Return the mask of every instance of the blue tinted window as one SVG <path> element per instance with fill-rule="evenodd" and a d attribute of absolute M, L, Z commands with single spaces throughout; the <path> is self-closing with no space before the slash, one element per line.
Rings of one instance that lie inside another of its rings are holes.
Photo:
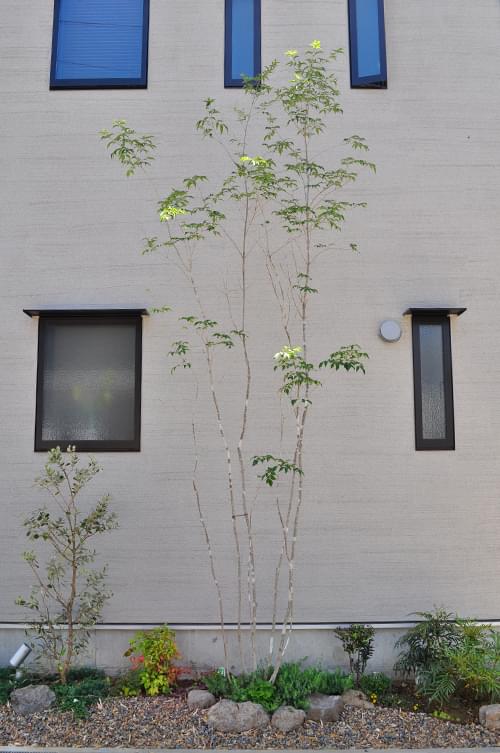
<path fill-rule="evenodd" d="M 260 73 L 260 0 L 226 0 L 225 37 L 225 86 L 243 86 L 243 76 L 254 77 Z"/>
<path fill-rule="evenodd" d="M 349 0 L 350 53 L 351 67 L 351 83 L 352 87 L 367 86 L 385 87 L 387 82 L 383 0 Z"/>
<path fill-rule="evenodd" d="M 148 15 L 148 0 L 56 0 L 55 7 L 51 81 L 51 87 L 66 86 L 146 86 Z"/>

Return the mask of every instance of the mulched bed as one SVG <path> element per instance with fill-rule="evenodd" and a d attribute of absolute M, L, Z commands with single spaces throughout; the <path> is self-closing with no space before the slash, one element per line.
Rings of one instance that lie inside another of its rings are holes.
<path fill-rule="evenodd" d="M 72 712 L 51 711 L 25 718 L 18 716 L 7 706 L 0 706 L 0 745 L 29 745 L 109 747 L 222 748 L 331 748 L 370 747 L 374 748 L 397 747 L 401 748 L 494 746 L 500 744 L 500 736 L 474 724 L 465 725 L 439 720 L 425 714 L 379 707 L 368 711 L 346 707 L 339 723 L 331 724 L 308 722 L 299 730 L 285 735 L 269 728 L 263 731 L 242 733 L 238 735 L 215 733 L 206 723 L 206 711 L 189 711 L 184 697 L 108 698 L 93 708 L 88 718 L 84 720 L 74 719 Z"/>

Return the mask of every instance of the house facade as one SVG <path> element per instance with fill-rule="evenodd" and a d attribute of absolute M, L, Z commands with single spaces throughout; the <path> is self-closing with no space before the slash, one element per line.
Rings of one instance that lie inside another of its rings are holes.
<path fill-rule="evenodd" d="M 417 611 L 443 605 L 461 615 L 500 625 L 500 345 L 496 324 L 500 291 L 500 129 L 500 92 L 496 74 L 500 61 L 500 4 L 498 0 L 397 2 L 332 0 L 195 1 L 121 0 L 79 3 L 75 0 L 3 0 L 0 10 L 1 209 L 0 486 L 0 664 L 6 663 L 23 638 L 26 613 L 14 604 L 17 596 L 28 593 L 32 578 L 21 556 L 25 545 L 22 519 L 47 500 L 32 483 L 43 467 L 45 450 L 62 439 L 95 456 L 104 468 L 88 491 L 91 499 L 109 490 L 120 526 L 98 546 L 114 593 L 95 632 L 92 660 L 108 668 L 121 665 L 129 636 L 141 626 L 172 624 L 186 660 L 201 665 L 222 664 L 217 598 L 193 492 L 192 379 L 172 370 L 168 356 L 178 316 L 192 314 L 195 303 L 183 273 L 161 254 L 140 255 L 144 238 L 159 234 L 156 203 L 188 174 L 225 174 L 219 156 L 194 130 L 208 96 L 224 111 L 244 103 L 240 72 L 254 73 L 290 48 L 302 50 L 317 38 L 326 49 L 345 49 L 336 62 L 343 112 L 325 138 L 322 155 L 335 154 L 343 138 L 357 132 L 366 138 L 377 174 L 361 176 L 352 192 L 368 206 L 350 218 L 342 234 L 359 244 L 359 255 L 342 248 L 319 260 L 313 280 L 322 293 L 312 313 L 316 350 L 356 342 L 370 355 L 365 374 L 333 374 L 308 421 L 307 484 L 296 562 L 294 631 L 288 654 L 340 665 L 344 660 L 331 631 L 335 625 L 362 621 L 376 626 L 375 670 L 392 667 L 394 641 Z M 258 335 L 248 345 L 257 366 L 247 453 L 268 452 L 279 440 L 279 401 L 271 358 L 284 344 L 274 300 L 267 295 L 256 257 L 250 263 L 249 324 Z M 237 618 L 231 521 L 227 514 L 225 465 L 212 406 L 202 387 L 197 409 L 199 472 L 203 504 L 223 582 L 230 636 Z M 272 615 L 272 576 L 281 544 L 273 510 L 258 498 L 253 518 L 260 582 L 258 633 L 262 653 L 268 645 Z M 158 145 L 152 170 L 126 179 L 120 165 L 110 161 L 98 133 L 118 118 L 153 136 Z M 196 268 L 210 317 L 223 321 L 233 282 L 223 238 L 211 238 Z M 229 435 L 238 437 L 240 373 L 223 369 L 215 374 Z M 81 395 L 112 368 L 122 375 L 114 399 L 85 407 Z M 166 305 L 173 314 L 147 314 Z"/>

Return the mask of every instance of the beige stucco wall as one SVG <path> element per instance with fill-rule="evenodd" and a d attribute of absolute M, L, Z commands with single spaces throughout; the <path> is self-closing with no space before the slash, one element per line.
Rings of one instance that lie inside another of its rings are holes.
<path fill-rule="evenodd" d="M 386 2 L 389 85 L 388 91 L 349 90 L 347 56 L 338 63 L 344 114 L 326 148 L 333 150 L 343 137 L 357 131 L 368 139 L 378 175 L 361 179 L 355 194 L 369 206 L 347 225 L 346 239 L 359 241 L 361 255 L 340 251 L 320 262 L 314 277 L 323 293 L 312 310 L 315 352 L 357 341 L 371 354 L 367 376 L 332 375 L 308 423 L 307 476 L 310 490 L 303 518 L 297 573 L 296 620 L 306 622 L 403 621 L 409 612 L 440 604 L 480 619 L 500 618 L 500 342 L 498 331 L 500 209 L 500 86 L 500 4 L 499 0 Z M 189 173 L 219 170 L 219 156 L 193 133 L 204 96 L 215 96 L 222 107 L 241 101 L 241 92 L 223 89 L 223 0 L 151 0 L 149 87 L 143 91 L 48 91 L 53 2 L 46 0 L 2 0 L 0 7 L 0 363 L 0 623 L 24 619 L 13 598 L 29 588 L 28 570 L 22 561 L 22 517 L 44 499 L 31 485 L 44 457 L 33 452 L 37 323 L 21 313 L 23 308 L 52 305 L 173 306 L 181 315 L 193 312 L 193 302 L 181 274 L 156 256 L 140 256 L 142 237 L 158 233 L 154 212 L 156 198 Z M 215 622 L 218 615 L 204 545 L 191 494 L 191 387 L 181 378 L 170 376 L 166 354 L 173 336 L 172 318 L 157 316 L 144 321 L 142 452 L 98 455 L 105 469 L 94 485 L 95 492 L 111 491 L 121 526 L 101 544 L 115 595 L 103 615 L 107 622 Z M 468 312 L 452 324 L 456 435 L 456 452 L 414 452 L 410 321 L 401 314 L 410 305 L 464 305 Z M 333 47 L 347 47 L 346 0 L 268 0 L 263 3 L 263 56 L 265 63 L 289 47 L 302 47 L 316 37 Z M 262 371 L 255 381 L 256 418 L 249 433 L 248 453 L 271 450 L 276 437 L 276 388 L 270 358 L 282 344 L 282 334 L 272 324 L 275 308 L 255 259 L 252 268 L 250 320 L 262 333 L 249 346 Z M 202 493 L 227 587 L 231 588 L 231 547 L 224 495 L 223 462 L 210 405 L 199 402 Z M 96 133 L 118 116 L 157 137 L 160 148 L 151 178 L 125 179 L 118 165 L 110 163 Z M 197 270 L 213 317 L 224 315 L 223 280 L 228 277 L 226 249 L 212 242 Z M 272 571 L 277 541 L 266 495 L 258 500 L 254 518 L 261 576 Z M 234 434 L 241 381 L 231 371 L 223 383 L 223 406 Z M 376 333 L 385 318 L 400 320 L 404 335 L 397 344 L 385 344 Z M 269 621 L 270 589 L 260 593 L 260 620 Z"/>

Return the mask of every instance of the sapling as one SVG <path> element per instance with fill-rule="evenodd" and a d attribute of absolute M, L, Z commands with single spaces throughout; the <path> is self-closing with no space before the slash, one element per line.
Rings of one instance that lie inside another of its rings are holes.
<path fill-rule="evenodd" d="M 273 60 L 256 79 L 246 79 L 243 98 L 227 118 L 209 96 L 205 101 L 205 111 L 196 126 L 200 135 L 211 142 L 211 151 L 219 148 L 221 177 L 204 175 L 201 168 L 158 202 L 158 217 L 165 230 L 163 237 L 148 237 L 143 253 L 162 252 L 182 273 L 192 292 L 192 310 L 179 312 L 177 337 L 169 350 L 174 375 L 188 379 L 194 390 L 192 429 L 194 454 L 192 488 L 210 559 L 210 569 L 216 590 L 227 674 L 231 665 L 225 628 L 225 604 L 235 604 L 240 666 L 245 667 L 242 632 L 245 622 L 249 627 L 251 664 L 254 671 L 265 658 L 257 654 L 258 593 L 266 589 L 272 593 L 272 633 L 267 661 L 274 667 L 270 680 L 275 683 L 294 621 L 295 567 L 302 509 L 307 499 L 306 425 L 315 394 L 326 371 L 364 372 L 366 353 L 356 344 L 333 349 L 327 342 L 319 347 L 310 313 L 310 301 L 320 293 L 313 280 L 318 259 L 338 247 L 356 251 L 355 243 L 336 244 L 332 236 L 342 229 L 348 211 L 364 205 L 342 191 L 357 180 L 359 170 L 375 167 L 364 158 L 368 148 L 362 136 L 348 136 L 335 148 L 324 138 L 340 111 L 338 82 L 333 67 L 340 51 L 324 52 L 317 39 L 302 53 L 288 49 L 284 66 Z M 232 536 L 235 567 L 235 595 L 223 592 L 211 536 L 213 528 L 204 511 L 210 509 L 199 469 L 200 452 L 197 428 L 208 412 L 196 409 L 200 393 L 209 401 L 224 460 L 228 526 Z M 151 166 L 152 135 L 140 136 L 123 121 L 115 121 L 112 129 L 100 132 L 113 158 L 122 163 L 128 175 Z M 276 508 L 277 541 L 275 571 L 257 582 L 257 562 L 260 552 L 254 519 L 258 495 Z M 227 305 L 216 314 L 209 310 L 199 260 L 214 237 L 227 256 L 227 277 L 222 280 Z M 256 385 L 272 377 L 273 369 L 280 378 L 275 434 L 267 433 L 265 447 L 249 449 L 249 433 L 261 423 L 261 402 Z M 263 341 L 262 321 L 252 316 L 268 298 L 276 300 L 276 318 L 268 323 L 269 356 L 266 368 L 254 345 Z M 228 413 L 221 372 L 230 384 L 241 384 L 236 427 Z M 264 482 L 260 492 L 254 493 L 255 474 Z M 334 154 L 333 164 L 321 160 Z"/>
<path fill-rule="evenodd" d="M 89 631 L 98 621 L 104 604 L 112 595 L 106 584 L 107 567 L 94 567 L 96 553 L 91 544 L 91 540 L 103 533 L 117 528 L 116 514 L 109 511 L 110 495 L 103 495 L 92 508 L 80 506 L 79 494 L 101 469 L 92 457 L 87 464 L 81 466 L 74 447 L 69 447 L 66 454 L 57 447 L 49 451 L 43 475 L 35 480 L 36 485 L 48 492 L 52 498 L 52 507 L 45 505 L 35 510 L 24 522 L 28 539 L 38 545 L 39 552 L 33 550 L 25 551 L 23 555 L 33 574 L 35 581 L 28 598 L 19 597 L 15 602 L 32 612 L 29 631 L 39 655 L 57 671 L 61 683 L 65 684 L 73 661 L 85 651 L 90 637 Z"/>

